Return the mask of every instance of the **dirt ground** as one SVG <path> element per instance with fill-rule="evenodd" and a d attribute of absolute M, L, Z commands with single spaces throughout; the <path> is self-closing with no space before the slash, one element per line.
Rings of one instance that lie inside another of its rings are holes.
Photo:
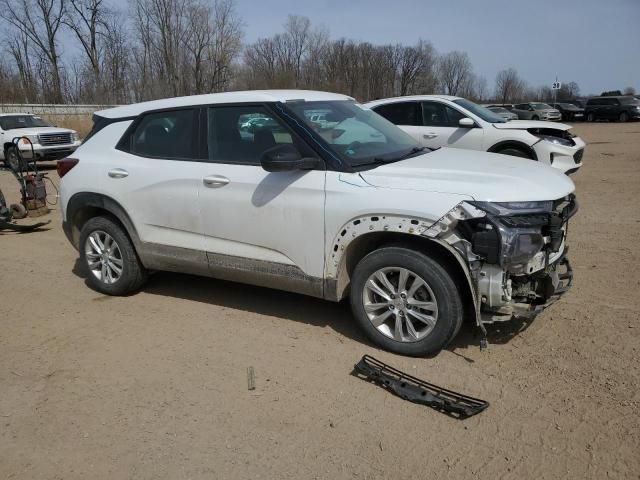
<path fill-rule="evenodd" d="M 571 292 L 529 324 L 512 323 L 490 328 L 490 349 L 480 353 L 475 329 L 468 325 L 450 348 L 432 359 L 411 359 L 383 352 L 368 344 L 352 323 L 348 307 L 292 294 L 176 274 L 155 274 L 143 291 L 126 298 L 106 297 L 88 289 L 75 264 L 77 256 L 62 234 L 59 211 L 53 211 L 51 229 L 36 234 L 0 234 L 0 479 L 88 479 L 313 478 L 404 479 L 433 478 L 640 478 L 640 322 L 640 246 L 640 123 L 576 125 L 575 130 L 588 144 L 582 170 L 574 178 L 581 207 L 569 230 L 575 285 Z M 453 420 L 424 406 L 413 405 L 350 375 L 352 365 L 366 352 L 436 384 L 488 400 L 492 405 L 483 413 L 465 421 Z M 9 199 L 17 199 L 16 187 L 7 172 L 0 172 L 0 185 Z M 257 390 L 247 391 L 246 369 L 254 366 Z"/>

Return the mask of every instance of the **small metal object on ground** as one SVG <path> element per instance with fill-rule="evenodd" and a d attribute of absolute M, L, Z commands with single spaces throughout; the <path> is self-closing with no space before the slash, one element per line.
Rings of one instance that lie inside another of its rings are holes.
<path fill-rule="evenodd" d="M 249 390 L 255 390 L 255 377 L 254 368 L 252 367 L 248 367 L 247 371 L 248 389 Z"/>
<path fill-rule="evenodd" d="M 426 382 L 396 369 L 366 354 L 354 367 L 353 375 L 372 382 L 390 391 L 403 399 L 416 403 L 428 406 L 457 419 L 464 419 L 480 413 L 489 406 L 488 402 L 451 391 Z"/>

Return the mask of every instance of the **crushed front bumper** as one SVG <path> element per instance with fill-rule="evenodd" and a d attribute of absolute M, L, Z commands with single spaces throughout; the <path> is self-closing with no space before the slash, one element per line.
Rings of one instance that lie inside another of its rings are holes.
<path fill-rule="evenodd" d="M 532 318 L 561 298 L 571 287 L 573 283 L 573 271 L 567 255 L 568 248 L 554 263 L 527 277 L 518 279 L 522 287 L 530 289 L 531 294 L 524 298 L 518 298 L 504 306 L 497 308 L 482 306 L 480 314 L 482 323 L 490 323 L 508 321 L 514 318 Z"/>

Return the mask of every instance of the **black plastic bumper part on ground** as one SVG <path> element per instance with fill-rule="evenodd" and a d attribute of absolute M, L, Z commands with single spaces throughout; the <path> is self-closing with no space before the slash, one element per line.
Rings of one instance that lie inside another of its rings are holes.
<path fill-rule="evenodd" d="M 372 382 L 390 391 L 403 399 L 416 403 L 428 406 L 457 419 L 464 419 L 480 413 L 489 406 L 488 402 L 451 391 L 434 385 L 402 372 L 366 354 L 354 367 L 353 375 Z"/>

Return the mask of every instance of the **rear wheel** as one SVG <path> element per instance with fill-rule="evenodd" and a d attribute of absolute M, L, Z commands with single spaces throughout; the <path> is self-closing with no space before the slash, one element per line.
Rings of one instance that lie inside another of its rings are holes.
<path fill-rule="evenodd" d="M 534 115 L 532 118 L 532 120 L 536 121 L 540 119 L 539 118 L 537 115 Z"/>
<path fill-rule="evenodd" d="M 588 122 L 594 122 L 595 120 L 595 116 L 593 112 L 589 112 L 586 118 Z"/>
<path fill-rule="evenodd" d="M 422 356 L 437 353 L 451 341 L 461 326 L 463 317 L 463 308 L 460 294 L 450 274 L 438 263 L 424 254 L 403 247 L 384 247 L 369 254 L 359 262 L 353 274 L 350 297 L 352 310 L 357 321 L 368 337 L 375 343 L 383 348 L 403 355 Z"/>
<path fill-rule="evenodd" d="M 133 292 L 142 286 L 147 278 L 147 273 L 140 261 L 128 236 L 121 226 L 109 218 L 105 217 L 96 217 L 89 220 L 82 229 L 80 237 L 79 247 L 81 261 L 87 272 L 87 280 L 95 290 L 108 295 L 123 295 Z"/>
<path fill-rule="evenodd" d="M 627 112 L 621 112 L 618 119 L 621 122 L 625 122 L 629 121 L 629 116 Z"/>

